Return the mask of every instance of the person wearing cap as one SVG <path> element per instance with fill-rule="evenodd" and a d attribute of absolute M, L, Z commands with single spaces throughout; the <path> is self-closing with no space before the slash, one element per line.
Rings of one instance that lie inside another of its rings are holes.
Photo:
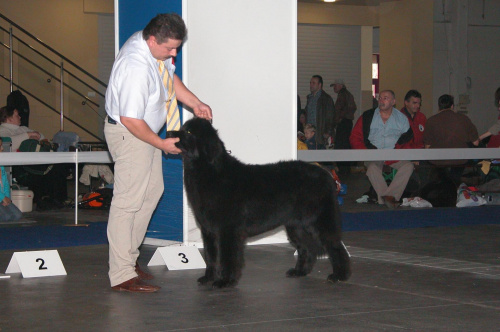
<path fill-rule="evenodd" d="M 305 106 L 307 122 L 315 126 L 317 135 L 316 136 L 317 143 L 324 145 L 324 135 L 327 134 L 333 137 L 335 128 L 335 106 L 332 97 L 323 90 L 323 78 L 319 75 L 313 75 L 310 81 L 310 93 L 307 97 L 306 108 Z"/>
<path fill-rule="evenodd" d="M 334 149 L 349 149 L 351 148 L 349 140 L 353 126 L 354 113 L 357 108 L 353 95 L 347 90 L 343 79 L 337 79 L 329 86 L 333 88 L 334 92 L 337 94 L 337 98 L 335 102 L 336 117 L 335 121 L 337 125 L 334 142 Z M 337 165 L 339 167 L 340 173 L 349 173 L 351 162 L 338 162 Z"/>

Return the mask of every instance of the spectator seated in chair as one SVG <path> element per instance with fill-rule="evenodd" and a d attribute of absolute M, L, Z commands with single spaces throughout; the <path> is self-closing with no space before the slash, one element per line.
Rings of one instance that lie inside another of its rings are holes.
<path fill-rule="evenodd" d="M 34 197 L 33 201 L 36 205 L 38 209 L 50 209 L 63 207 L 67 197 L 66 168 L 64 164 L 56 164 L 52 165 L 33 165 L 15 166 L 12 170 L 12 175 L 16 180 L 18 185 L 27 187 L 34 192 Z M 10 137 L 12 141 L 12 151 L 18 151 L 24 142 L 24 146 L 29 146 L 32 141 L 38 142 L 42 145 L 51 145 L 42 134 L 27 127 L 21 125 L 21 118 L 17 109 L 7 106 L 0 108 L 0 137 Z"/>
<path fill-rule="evenodd" d="M 438 102 L 439 112 L 428 119 L 426 125 L 423 137 L 425 148 L 466 148 L 478 146 L 479 142 L 479 137 L 477 129 L 470 119 L 465 115 L 454 111 L 454 98 L 450 95 L 446 94 L 439 97 Z M 453 180 L 457 188 L 460 184 L 463 171 L 468 160 L 434 160 L 428 162 L 436 166 L 446 168 L 446 175 Z"/>
<path fill-rule="evenodd" d="M 394 92 L 391 90 L 385 90 L 380 93 L 379 100 L 379 106 L 375 109 L 368 110 L 357 120 L 350 137 L 350 144 L 353 149 L 391 149 L 400 148 L 413 139 L 413 133 L 407 117 L 398 110 L 394 108 L 396 101 Z M 370 182 L 377 194 L 377 199 L 379 204 L 385 204 L 391 209 L 397 208 L 401 198 L 414 169 L 414 165 L 409 161 L 370 161 L 365 163 L 367 167 L 367 175 Z M 383 171 L 384 163 L 397 170 L 397 172 L 392 182 L 388 186 L 383 175 Z"/>

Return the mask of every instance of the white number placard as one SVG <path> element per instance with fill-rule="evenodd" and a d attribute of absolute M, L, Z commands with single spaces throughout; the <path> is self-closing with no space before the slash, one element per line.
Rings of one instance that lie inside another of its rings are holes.
<path fill-rule="evenodd" d="M 47 250 L 45 251 L 15 252 L 13 255 L 5 273 L 22 273 L 24 278 L 41 277 L 52 276 L 67 275 L 66 271 L 57 250 Z"/>
<path fill-rule="evenodd" d="M 166 265 L 169 270 L 201 269 L 207 268 L 204 260 L 197 247 L 183 246 L 169 246 L 167 247 L 161 247 L 156 250 L 148 265 L 151 266 Z"/>

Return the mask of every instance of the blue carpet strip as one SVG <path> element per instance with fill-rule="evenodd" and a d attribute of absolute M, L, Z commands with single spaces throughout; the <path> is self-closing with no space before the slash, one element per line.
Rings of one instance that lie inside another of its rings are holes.
<path fill-rule="evenodd" d="M 391 211 L 352 213 L 343 213 L 343 231 L 363 231 L 378 230 L 401 229 L 431 227 L 441 227 L 470 225 L 493 224 L 500 224 L 500 206 L 496 205 L 487 206 L 459 208 L 404 209 Z"/>
<path fill-rule="evenodd" d="M 481 206 L 483 207 L 419 209 L 373 212 L 351 213 L 343 213 L 343 231 L 364 231 L 434 227 L 444 227 L 468 225 L 495 224 L 500 224 L 500 206 Z M 28 249 L 55 248 L 75 246 L 107 244 L 106 228 L 108 222 L 95 222 L 86 227 L 71 227 L 58 225 L 42 226 L 10 227 L 0 228 L 0 250 L 23 250 Z M 169 240 L 182 237 L 178 234 L 167 234 L 165 239 Z"/>
<path fill-rule="evenodd" d="M 106 234 L 107 222 L 94 222 L 85 227 L 75 227 L 56 225 L 40 226 L 12 227 L 0 228 L 0 250 L 13 249 L 30 249 L 53 248 L 88 245 L 107 244 L 107 236 Z"/>

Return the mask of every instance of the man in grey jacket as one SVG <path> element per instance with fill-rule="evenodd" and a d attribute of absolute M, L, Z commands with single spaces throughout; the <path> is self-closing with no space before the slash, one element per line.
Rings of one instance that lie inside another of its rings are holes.
<path fill-rule="evenodd" d="M 310 81 L 310 93 L 307 97 L 307 103 L 305 109 L 307 113 L 307 122 L 315 126 L 316 128 L 316 140 L 318 144 L 325 144 L 326 137 L 333 137 L 335 128 L 335 106 L 332 97 L 323 90 L 323 78 L 319 75 L 313 75 Z"/>

